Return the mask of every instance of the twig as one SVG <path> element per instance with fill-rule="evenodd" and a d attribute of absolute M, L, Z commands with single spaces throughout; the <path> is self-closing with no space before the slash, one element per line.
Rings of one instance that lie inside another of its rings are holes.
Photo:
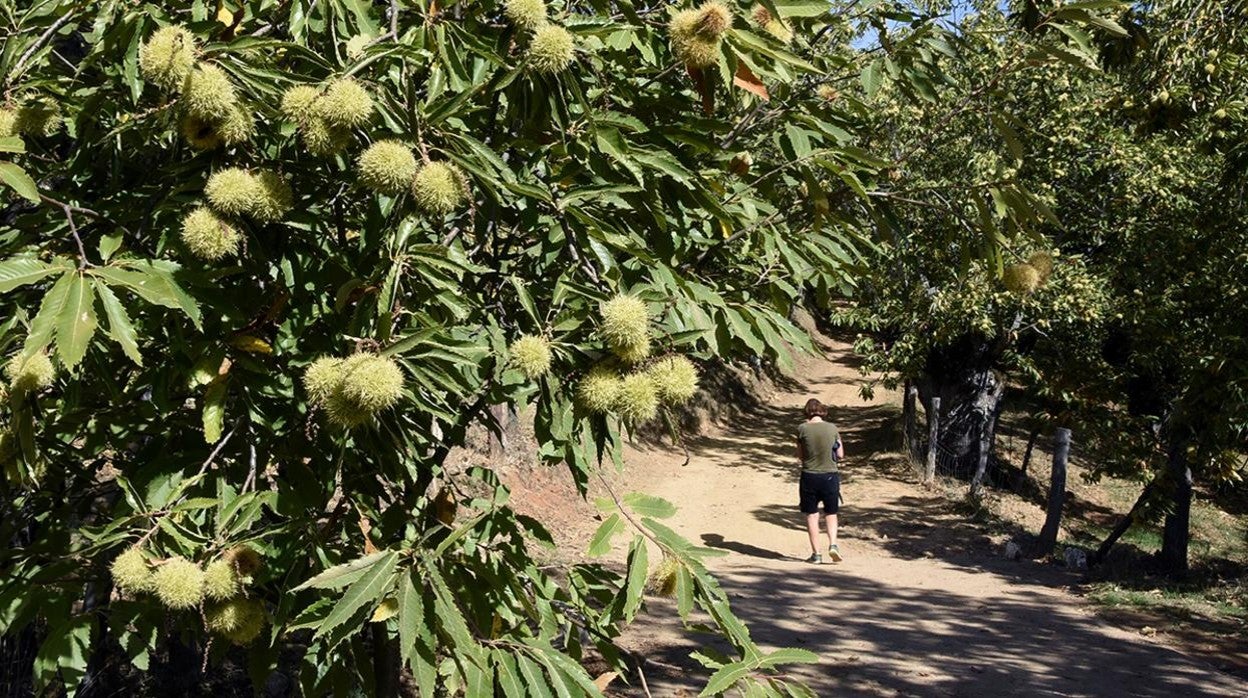
<path fill-rule="evenodd" d="M 635 658 L 638 675 L 644 692 L 647 698 L 653 698 L 646 679 L 642 666 L 647 660 L 646 656 L 630 651 L 628 652 Z"/>
<path fill-rule="evenodd" d="M 108 216 L 92 209 L 66 203 L 41 193 L 40 197 L 42 201 L 59 207 L 68 212 L 79 213 L 107 223 L 115 227 L 120 229 L 131 237 L 133 234 L 129 229 L 114 220 Z"/>
<path fill-rule="evenodd" d="M 443 247 L 447 247 L 459 237 L 463 231 L 463 229 L 460 225 L 452 226 L 451 231 L 442 239 L 441 244 Z"/>
<path fill-rule="evenodd" d="M 85 268 L 89 263 L 86 256 L 85 249 L 72 215 L 72 211 L 68 208 L 65 208 L 66 217 L 73 237 L 77 246 L 80 259 L 79 264 L 80 269 Z"/>
<path fill-rule="evenodd" d="M 638 92 L 642 91 L 656 81 L 666 76 L 666 75 L 682 65 L 682 62 L 677 61 L 657 74 L 653 76 L 638 88 Z"/>
<path fill-rule="evenodd" d="M 565 248 L 574 262 L 590 279 L 597 288 L 602 289 L 603 285 L 602 281 L 596 270 L 588 260 L 580 254 L 578 247 L 580 242 L 579 238 L 563 214 L 563 206 L 556 196 L 552 202 L 556 212 L 563 224 L 563 229 L 565 236 Z"/>
<path fill-rule="evenodd" d="M 195 476 L 197 478 L 202 476 L 231 439 L 237 429 L 237 423 L 224 437 L 219 440 L 214 448 L 207 458 L 203 463 Z"/>
<path fill-rule="evenodd" d="M 751 225 L 739 230 L 715 245 L 709 247 L 700 254 L 689 267 L 690 269 L 699 267 L 712 252 L 719 248 L 732 243 L 751 232 L 769 223 L 775 219 L 780 215 L 781 211 L 778 209 L 764 219 Z"/>
<path fill-rule="evenodd" d="M 257 472 L 257 462 L 256 449 L 254 443 L 249 444 L 249 472 L 242 488 L 243 493 L 254 489 Z"/>
<path fill-rule="evenodd" d="M 739 121 L 720 143 L 720 148 L 727 149 L 754 119 L 766 104 L 760 101 L 748 114 Z"/>
<path fill-rule="evenodd" d="M 73 212 L 75 207 L 65 203 L 57 201 L 41 194 L 41 198 L 60 207 L 65 215 L 73 238 L 78 249 L 79 258 L 79 269 L 83 269 L 89 265 L 83 243 L 73 217 Z"/>
<path fill-rule="evenodd" d="M 25 68 L 27 62 L 56 32 L 73 18 L 76 10 L 70 10 L 55 21 L 21 56 L 5 81 L 5 85 L 11 85 L 20 75 Z"/>
<path fill-rule="evenodd" d="M 417 145 L 423 164 L 427 165 L 431 162 L 428 147 L 424 139 L 424 131 L 422 125 L 418 120 L 415 125 Z"/>
<path fill-rule="evenodd" d="M 209 467 L 231 439 L 237 429 L 237 424 L 223 437 L 217 443 L 192 480 L 202 477 Z M 185 493 L 176 500 L 170 503 L 167 508 L 153 513 L 156 521 L 146 533 L 135 543 L 135 547 L 143 545 L 158 529 L 160 517 L 167 515 L 172 509 L 186 497 Z"/>
<path fill-rule="evenodd" d="M 829 22 L 811 39 L 810 43 L 812 46 L 819 42 L 827 32 L 836 27 L 836 23 Z M 838 18 L 848 15 L 862 0 L 855 0 L 833 15 Z"/>
<path fill-rule="evenodd" d="M 622 515 L 643 535 L 657 545 L 662 550 L 667 549 L 661 542 L 638 522 L 633 518 L 617 495 L 598 469 L 595 473 L 614 502 Z"/>

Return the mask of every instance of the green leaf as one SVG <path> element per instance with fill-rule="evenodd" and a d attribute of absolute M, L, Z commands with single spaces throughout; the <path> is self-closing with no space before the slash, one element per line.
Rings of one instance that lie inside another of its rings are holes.
<path fill-rule="evenodd" d="M 296 592 L 311 588 L 326 589 L 341 588 L 357 580 L 383 558 L 390 554 L 390 551 L 380 551 L 330 568 L 295 587 L 292 591 Z"/>
<path fill-rule="evenodd" d="M 125 309 L 111 289 L 105 283 L 98 283 L 95 288 L 99 296 L 109 323 L 108 333 L 121 347 L 126 356 L 140 366 L 142 365 L 142 356 L 138 349 L 136 331 Z"/>
<path fill-rule="evenodd" d="M 12 162 L 0 161 L 0 181 L 12 188 L 22 197 L 34 203 L 38 203 L 41 201 L 36 183 L 22 168 Z"/>
<path fill-rule="evenodd" d="M 13 257 L 0 263 L 0 293 L 5 293 L 22 286 L 36 282 L 51 274 L 72 269 L 73 265 L 63 258 L 55 258 L 53 263 L 49 263 L 30 257 Z"/>
<path fill-rule="evenodd" d="M 831 9 L 831 5 L 825 0 L 778 0 L 775 4 L 780 17 L 820 17 L 828 13 Z"/>
<path fill-rule="evenodd" d="M 398 556 L 398 551 L 384 551 L 379 558 L 355 583 L 351 585 L 318 628 L 313 639 L 319 639 L 347 621 L 361 609 L 379 602 L 391 589 Z"/>
<path fill-rule="evenodd" d="M 1093 58 L 1086 54 L 1046 44 L 1040 46 L 1029 56 L 1029 60 L 1042 59 L 1046 54 L 1080 69 L 1100 70 Z"/>
<path fill-rule="evenodd" d="M 807 650 L 796 648 L 783 648 L 766 655 L 760 662 L 760 667 L 772 667 L 780 664 L 795 663 L 819 663 L 819 656 L 813 652 Z"/>
<path fill-rule="evenodd" d="M 492 654 L 497 670 L 498 682 L 505 698 L 526 698 L 525 685 L 515 657 L 510 653 L 503 650 L 496 650 Z"/>
<path fill-rule="evenodd" d="M 811 145 L 809 137 L 809 132 L 792 123 L 789 123 L 785 126 L 787 139 L 792 147 L 795 158 L 806 158 L 811 152 Z"/>
<path fill-rule="evenodd" d="M 106 263 L 120 247 L 124 240 L 123 234 L 119 231 L 115 231 L 101 236 L 98 242 L 98 250 L 102 260 Z"/>
<path fill-rule="evenodd" d="M 176 309 L 180 307 L 178 300 L 171 294 L 165 285 L 143 273 L 111 266 L 103 266 L 91 268 L 88 272 L 106 280 L 115 286 L 121 286 L 145 300 L 156 305 Z"/>
<path fill-rule="evenodd" d="M 550 644 L 543 642 L 530 642 L 531 646 L 540 648 L 540 658 L 556 681 L 561 681 L 568 690 L 570 695 L 588 696 L 592 698 L 601 698 L 602 693 L 592 681 L 583 667 L 566 654 L 555 649 Z"/>
<path fill-rule="evenodd" d="M 90 279 L 81 274 L 72 273 L 67 275 L 71 280 L 66 302 L 58 316 L 56 333 L 58 354 L 65 366 L 71 369 L 77 365 L 85 355 L 91 339 L 97 327 L 94 287 Z"/>
<path fill-rule="evenodd" d="M 278 495 L 274 492 L 263 491 L 261 492 L 249 492 L 241 495 L 222 510 L 218 525 L 219 533 L 229 536 L 234 536 L 246 530 L 261 517 L 263 508 L 267 505 L 271 510 Z"/>
<path fill-rule="evenodd" d="M 126 259 L 118 263 L 138 270 L 149 275 L 155 279 L 158 286 L 170 295 L 176 304 L 192 321 L 196 327 L 202 329 L 200 312 L 196 302 L 181 286 L 175 279 L 174 274 L 180 270 L 181 266 L 175 262 L 161 259 L 137 260 Z"/>
<path fill-rule="evenodd" d="M 863 86 L 868 98 L 873 98 L 876 94 L 882 85 L 884 70 L 883 59 L 877 59 L 868 64 L 862 71 L 860 77 Z"/>
<path fill-rule="evenodd" d="M 525 685 L 530 694 L 540 698 L 548 698 L 552 695 L 548 687 L 548 682 L 543 673 L 541 665 L 525 654 L 519 654 L 516 659 Z"/>
<path fill-rule="evenodd" d="M 114 286 L 121 286 L 149 302 L 164 307 L 181 310 L 190 318 L 197 328 L 201 326 L 200 313 L 196 304 L 173 279 L 172 275 L 168 270 L 155 267 L 148 260 L 119 260 L 116 266 L 93 267 L 89 272 L 104 279 Z"/>
<path fill-rule="evenodd" d="M 469 520 L 455 529 L 452 533 L 440 542 L 433 552 L 433 556 L 437 557 L 442 555 L 455 543 L 461 539 L 474 529 L 489 514 L 482 514 Z"/>
<path fill-rule="evenodd" d="M 1025 152 L 1022 142 L 1017 133 L 1003 118 L 996 114 L 991 114 L 991 120 L 994 126 L 1001 135 L 1015 160 L 1021 161 L 1024 158 Z"/>
<path fill-rule="evenodd" d="M 421 592 L 413 582 L 414 571 L 402 575 L 398 591 L 399 614 L 398 621 L 398 629 L 402 662 L 410 667 L 417 683 L 419 695 L 434 695 L 437 677 L 435 664 L 435 641 L 426 621 L 425 610 Z"/>
<path fill-rule="evenodd" d="M 1092 24 L 1104 30 L 1111 35 L 1118 38 L 1128 38 L 1130 35 L 1128 31 L 1115 21 L 1095 15 L 1090 15 L 1087 21 Z"/>
<path fill-rule="evenodd" d="M 205 393 L 202 411 L 202 423 L 205 442 L 209 444 L 214 444 L 221 439 L 223 430 L 225 400 L 227 395 L 228 378 L 220 377 L 211 383 Z"/>
<path fill-rule="evenodd" d="M 676 507 L 671 503 L 661 498 L 638 492 L 629 492 L 624 495 L 623 500 L 631 509 L 641 516 L 662 519 L 671 518 L 677 511 Z"/>
<path fill-rule="evenodd" d="M 598 127 L 595 131 L 595 142 L 599 150 L 613 159 L 625 168 L 639 184 L 644 183 L 644 179 L 642 171 L 629 155 L 629 145 L 617 129 Z"/>
<path fill-rule="evenodd" d="M 753 663 L 743 660 L 725 665 L 716 672 L 712 676 L 699 696 L 712 696 L 724 693 L 742 679 L 749 675 L 754 669 Z"/>
<path fill-rule="evenodd" d="M 456 601 L 455 595 L 447 585 L 439 570 L 433 564 L 426 564 L 427 578 L 434 593 L 434 613 L 438 620 L 439 627 L 452 644 L 455 650 L 461 653 L 475 663 L 481 663 L 481 652 L 480 647 L 470 630 L 464 617 Z"/>
<path fill-rule="evenodd" d="M 78 273 L 71 271 L 58 279 L 44 296 L 38 312 L 32 322 L 23 350 L 23 355 L 30 355 L 44 348 L 51 342 L 56 330 L 58 320 L 68 301 L 71 288 Z"/>
<path fill-rule="evenodd" d="M 35 693 L 40 695 L 59 677 L 71 697 L 76 694 L 80 680 L 84 675 L 90 655 L 94 614 L 78 614 L 65 618 L 51 627 L 44 642 L 40 647 L 34 662 Z"/>
<path fill-rule="evenodd" d="M 680 617 L 687 620 L 694 607 L 696 586 L 693 574 L 682 564 L 677 570 L 675 596 Z"/>
<path fill-rule="evenodd" d="M 726 307 L 721 311 L 728 321 L 734 338 L 744 343 L 753 352 L 760 355 L 764 354 L 767 349 L 742 311 L 732 307 Z"/>
<path fill-rule="evenodd" d="M 466 663 L 462 665 L 465 675 L 465 696 L 488 696 L 494 694 L 493 687 L 494 681 L 493 666 L 486 662 L 481 665 Z"/>
<path fill-rule="evenodd" d="M 625 530 L 628 526 L 618 513 L 614 513 L 600 525 L 589 544 L 588 553 L 589 557 L 598 557 L 606 554 L 610 549 L 611 539 L 616 535 Z"/>
<path fill-rule="evenodd" d="M 641 606 L 644 600 L 644 591 L 649 572 L 647 548 L 644 537 L 639 535 L 634 538 L 629 554 L 625 588 L 623 592 L 624 600 L 620 614 L 627 620 L 631 621 Z"/>
<path fill-rule="evenodd" d="M 1130 7 L 1132 3 L 1122 0 L 1076 0 L 1062 6 L 1067 9 L 1108 10 L 1123 11 Z"/>
<path fill-rule="evenodd" d="M 542 321 L 537 311 L 536 307 L 524 281 L 515 276 L 510 276 L 509 280 L 517 294 L 517 297 L 521 305 L 532 320 L 534 324 L 540 328 Z"/>
<path fill-rule="evenodd" d="M 13 136 L 0 137 L 0 152 L 11 153 L 22 153 L 26 152 L 25 144 L 20 137 Z"/>
<path fill-rule="evenodd" d="M 743 45 L 751 52 L 761 54 L 803 71 L 814 73 L 821 72 L 818 67 L 794 54 L 762 39 L 751 32 L 734 29 L 730 29 L 728 35 L 733 43 Z M 725 78 L 731 78 L 726 73 Z M 743 58 L 739 54 L 737 58 Z"/>
<path fill-rule="evenodd" d="M 632 149 L 632 155 L 635 160 L 651 169 L 658 171 L 679 182 L 687 182 L 693 179 L 695 175 L 689 170 L 674 156 L 664 151 L 656 150 L 648 150 Z"/>

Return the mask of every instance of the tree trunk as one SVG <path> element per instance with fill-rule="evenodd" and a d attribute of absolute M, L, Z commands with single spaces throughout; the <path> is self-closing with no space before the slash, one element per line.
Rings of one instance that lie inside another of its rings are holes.
<path fill-rule="evenodd" d="M 1013 490 L 1017 491 L 1021 489 L 1023 484 L 1026 480 L 1030 461 L 1033 453 L 1033 449 L 1040 432 L 1040 426 L 1036 425 L 1032 430 L 1029 435 L 1020 471 L 1015 481 Z"/>
<path fill-rule="evenodd" d="M 1060 428 L 1056 430 L 1049 496 L 1045 522 L 1039 535 L 1035 551 L 1037 558 L 1051 554 L 1055 547 L 1065 496 L 1066 473 L 1071 433 L 1068 428 Z"/>
<path fill-rule="evenodd" d="M 1117 541 L 1130 527 L 1134 522 L 1135 516 L 1149 499 L 1155 487 L 1156 481 L 1152 481 L 1144 489 L 1130 510 L 1119 522 L 1093 554 L 1089 557 L 1088 562 L 1090 566 L 1098 564 L 1104 560 L 1112 547 Z"/>
<path fill-rule="evenodd" d="M 983 485 L 987 472 L 987 468 L 994 449 L 996 429 L 1002 404 L 1002 396 L 1004 392 L 1004 381 L 997 378 L 993 391 L 988 397 L 992 405 L 991 417 L 983 421 L 978 449 L 976 470 L 971 482 L 970 491 L 973 496 L 978 497 L 983 494 Z"/>
<path fill-rule="evenodd" d="M 123 687 L 124 683 L 118 669 L 127 662 L 126 658 L 117 654 L 110 636 L 111 631 L 108 621 L 108 602 L 112 589 L 111 579 L 106 575 L 101 578 L 86 584 L 83 612 L 94 612 L 97 617 L 97 631 L 86 670 L 79 684 L 79 690 L 77 694 L 80 698 L 93 698 L 119 695 L 124 692 Z"/>
<path fill-rule="evenodd" d="M 161 670 L 155 673 L 157 684 L 165 691 L 165 695 L 196 695 L 201 677 L 202 657 L 199 647 L 192 641 L 184 642 L 178 629 L 172 623 L 169 628 L 169 640 L 167 660 Z"/>
<path fill-rule="evenodd" d="M 905 385 L 903 408 L 903 431 L 902 446 L 906 456 L 912 459 L 917 458 L 915 445 L 917 441 L 917 390 L 908 378 Z"/>
<path fill-rule="evenodd" d="M 373 695 L 379 698 L 398 698 L 400 690 L 400 653 L 397 638 L 392 637 L 384 622 L 375 622 L 371 624 L 371 637 L 374 662 L 374 690 Z"/>
<path fill-rule="evenodd" d="M 995 347 L 981 338 L 967 337 L 949 346 L 932 351 L 928 358 L 925 373 L 917 382 L 924 404 L 930 404 L 932 397 L 941 397 L 940 431 L 937 445 L 941 453 L 941 465 L 954 475 L 973 479 L 976 489 L 983 484 L 995 440 L 995 430 L 1005 388 L 1002 376 L 993 369 L 999 355 Z"/>
<path fill-rule="evenodd" d="M 1163 543 L 1159 558 L 1164 569 L 1171 574 L 1182 575 L 1188 571 L 1188 548 L 1190 532 L 1190 510 L 1192 498 L 1192 473 L 1186 462 L 1185 445 L 1180 440 L 1171 444 L 1168 462 L 1168 483 L 1172 489 L 1173 510 L 1165 516 L 1163 535 Z"/>

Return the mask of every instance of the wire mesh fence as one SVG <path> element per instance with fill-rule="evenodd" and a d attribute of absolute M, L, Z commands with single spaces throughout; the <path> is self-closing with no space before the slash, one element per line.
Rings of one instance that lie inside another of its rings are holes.
<path fill-rule="evenodd" d="M 0 698 L 29 698 L 34 695 L 33 684 L 33 667 L 39 645 L 35 627 L 29 626 L 21 631 L 0 635 Z"/>
<path fill-rule="evenodd" d="M 973 479 L 979 469 L 981 456 L 977 450 L 956 450 L 941 440 L 940 407 L 940 398 L 933 398 L 926 406 L 918 398 L 917 389 L 911 386 L 906 389 L 903 412 L 902 449 L 918 476 L 926 482 L 938 475 L 969 481 Z M 983 480 L 989 482 L 995 479 L 997 463 L 993 453 L 988 452 Z"/>

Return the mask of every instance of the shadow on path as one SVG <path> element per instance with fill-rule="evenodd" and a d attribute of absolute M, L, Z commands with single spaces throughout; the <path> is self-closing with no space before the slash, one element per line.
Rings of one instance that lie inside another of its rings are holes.
<path fill-rule="evenodd" d="M 945 572 L 920 586 L 885 585 L 858 575 L 852 567 L 810 567 L 794 561 L 791 569 L 734 569 L 716 572 L 737 613 L 746 621 L 755 640 L 768 648 L 801 647 L 820 654 L 820 664 L 791 667 L 792 676 L 805 680 L 818 695 L 833 695 L 834 691 L 858 695 L 953 696 L 1207 696 L 1245 695 L 1235 680 L 1167 648 L 1110 634 L 1110 628 L 1068 606 L 1055 606 L 1053 594 L 1015 586 L 1004 596 L 980 597 L 972 592 L 960 593 L 941 587 L 973 575 L 960 569 Z M 658 648 L 657 666 L 648 670 L 652 687 L 683 683 L 670 667 L 687 664 L 687 653 L 707 645 L 691 634 L 680 644 Z M 729 649 L 713 640 L 710 645 L 724 652 Z M 661 614 L 673 609 L 655 608 Z"/>
<path fill-rule="evenodd" d="M 789 557 L 781 553 L 756 546 L 727 540 L 721 535 L 705 533 L 700 537 L 705 545 L 712 548 L 734 552 L 739 554 L 762 559 L 781 560 Z"/>

